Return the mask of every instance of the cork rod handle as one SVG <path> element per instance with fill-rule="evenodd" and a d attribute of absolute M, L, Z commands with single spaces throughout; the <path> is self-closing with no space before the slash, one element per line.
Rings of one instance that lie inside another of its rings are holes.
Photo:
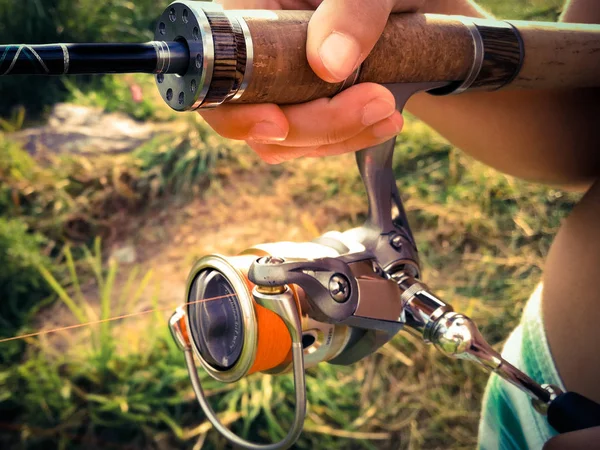
<path fill-rule="evenodd" d="M 319 79 L 309 66 L 306 56 L 306 41 L 308 22 L 312 14 L 308 11 L 237 11 L 233 14 L 244 18 L 251 35 L 253 50 L 252 73 L 247 87 L 243 94 L 231 102 L 240 103 L 262 103 L 269 102 L 281 104 L 297 103 L 334 95 L 342 89 L 357 82 L 391 83 L 441 81 L 461 83 L 469 76 L 478 57 L 481 65 L 469 89 L 492 90 L 503 88 L 568 88 L 600 86 L 600 26 L 592 25 L 522 22 L 505 22 L 477 20 L 473 26 L 465 17 L 415 14 L 395 14 L 391 16 L 380 39 L 359 70 L 358 75 L 344 83 L 332 84 Z M 478 37 L 481 45 L 478 50 L 474 36 Z"/>

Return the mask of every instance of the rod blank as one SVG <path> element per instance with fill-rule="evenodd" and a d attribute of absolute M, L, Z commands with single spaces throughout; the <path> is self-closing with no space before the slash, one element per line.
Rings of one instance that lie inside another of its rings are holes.
<path fill-rule="evenodd" d="M 97 43 L 30 45 L 25 44 L 0 46 L 0 76 L 26 74 L 49 75 L 115 73 L 174 73 L 185 74 L 189 65 L 189 52 L 186 44 L 181 42 L 167 42 L 154 41 L 146 43 Z"/>

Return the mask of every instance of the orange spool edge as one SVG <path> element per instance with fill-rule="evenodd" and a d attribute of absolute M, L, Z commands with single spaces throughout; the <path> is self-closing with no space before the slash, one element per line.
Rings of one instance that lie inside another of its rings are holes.
<path fill-rule="evenodd" d="M 274 312 L 258 304 L 253 299 L 253 306 L 255 311 L 257 324 L 257 341 L 255 361 L 249 371 L 248 374 L 269 370 L 283 364 L 291 361 L 291 353 L 292 343 L 290 334 L 282 319 Z M 255 285 L 248 279 L 247 272 L 252 262 L 257 259 L 258 255 L 243 255 L 234 257 L 228 259 L 243 275 L 250 293 Z M 297 299 L 295 290 L 294 294 Z"/>

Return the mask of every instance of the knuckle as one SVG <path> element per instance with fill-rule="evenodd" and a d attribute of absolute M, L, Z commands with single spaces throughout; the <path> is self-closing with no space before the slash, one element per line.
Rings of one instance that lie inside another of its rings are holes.
<path fill-rule="evenodd" d="M 332 127 L 327 130 L 325 141 L 326 144 L 334 144 L 342 142 L 343 143 L 345 138 L 344 134 L 341 130 L 336 127 Z"/>
<path fill-rule="evenodd" d="M 280 163 L 284 161 L 285 159 L 280 153 L 257 146 L 250 146 L 257 154 L 262 161 L 270 165 L 275 165 Z"/>

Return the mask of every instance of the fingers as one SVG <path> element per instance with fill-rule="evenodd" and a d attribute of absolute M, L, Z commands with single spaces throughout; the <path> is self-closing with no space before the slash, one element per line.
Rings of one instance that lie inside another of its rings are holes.
<path fill-rule="evenodd" d="M 217 133 L 226 138 L 240 140 L 254 139 L 264 141 L 283 141 L 287 136 L 289 129 L 288 121 L 281 108 L 273 104 L 254 104 L 252 105 L 221 105 L 219 108 L 211 110 L 201 110 L 200 114 Z"/>
<path fill-rule="evenodd" d="M 328 82 L 339 82 L 349 77 L 352 72 L 361 64 L 370 52 L 379 38 L 392 11 L 416 11 L 426 0 L 324 0 L 314 13 L 308 27 L 307 53 L 308 61 L 317 75 Z"/>
<path fill-rule="evenodd" d="M 332 156 L 355 151 L 385 142 L 398 134 L 401 130 L 403 123 L 402 115 L 396 111 L 390 117 L 379 122 L 372 126 L 367 128 L 351 138 L 336 143 L 317 146 L 295 147 L 288 147 L 278 144 L 266 144 L 251 142 L 249 144 L 265 162 L 272 164 L 276 164 L 303 156 L 314 157 Z"/>
<path fill-rule="evenodd" d="M 283 106 L 282 110 L 288 120 L 289 130 L 287 137 L 279 144 L 285 146 L 317 146 L 338 143 L 353 137 L 368 127 L 391 116 L 395 110 L 395 99 L 389 90 L 380 85 L 369 83 L 364 83 L 350 88 L 331 99 L 325 98 L 299 105 Z M 264 140 L 252 139 L 264 143 L 272 143 Z"/>
<path fill-rule="evenodd" d="M 324 98 L 302 104 L 279 107 L 273 104 L 235 105 L 222 105 L 216 109 L 199 111 L 213 129 L 222 136 L 230 139 L 247 140 L 263 143 L 277 143 L 287 146 L 316 146 L 336 143 L 347 139 L 357 134 L 366 128 L 392 115 L 395 110 L 395 100 L 390 91 L 382 86 L 371 83 L 364 83 L 349 88 L 331 99 Z"/>
<path fill-rule="evenodd" d="M 325 145 L 318 148 L 313 152 L 305 154 L 304 156 L 313 157 L 332 156 L 350 152 L 353 152 L 385 142 L 399 134 L 404 123 L 403 118 L 400 112 L 396 111 L 392 116 L 378 123 L 367 129 L 350 139 L 334 144 Z"/>

